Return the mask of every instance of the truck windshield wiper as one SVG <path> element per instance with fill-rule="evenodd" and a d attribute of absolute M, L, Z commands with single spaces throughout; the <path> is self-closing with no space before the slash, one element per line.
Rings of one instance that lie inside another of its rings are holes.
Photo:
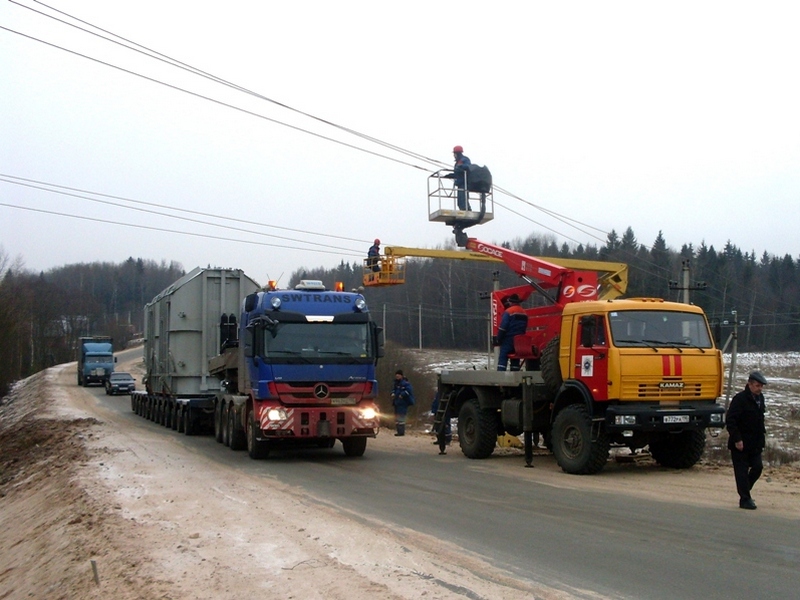
<path fill-rule="evenodd" d="M 656 352 L 658 352 L 658 348 L 652 344 L 657 341 L 653 340 L 629 339 L 622 339 L 620 340 L 615 340 L 615 343 L 632 344 L 641 344 L 646 346 L 652 349 Z"/>
<path fill-rule="evenodd" d="M 683 346 L 698 349 L 703 353 L 705 353 L 705 349 L 691 342 L 681 341 L 672 341 L 668 343 L 677 346 Z"/>

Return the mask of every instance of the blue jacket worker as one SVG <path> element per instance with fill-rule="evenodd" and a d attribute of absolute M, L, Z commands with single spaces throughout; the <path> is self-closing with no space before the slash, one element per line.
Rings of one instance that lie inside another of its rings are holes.
<path fill-rule="evenodd" d="M 457 144 L 453 149 L 454 158 L 455 162 L 454 167 L 454 181 L 457 191 L 457 205 L 459 210 L 471 210 L 467 197 L 466 182 L 466 174 L 471 164 L 470 159 L 463 154 L 463 147 Z"/>
<path fill-rule="evenodd" d="M 395 379 L 391 396 L 393 406 L 395 413 L 396 431 L 395 436 L 403 436 L 405 432 L 406 417 L 409 407 L 415 404 L 415 400 L 412 387 L 410 383 L 405 377 L 402 370 L 396 370 Z"/>
<path fill-rule="evenodd" d="M 381 240 L 376 238 L 373 244 L 368 251 L 368 259 L 367 263 L 369 268 L 374 272 L 379 272 L 381 269 L 379 260 L 380 254 L 380 248 Z"/>
<path fill-rule="evenodd" d="M 739 508 L 751 510 L 756 509 L 756 505 L 751 496 L 751 490 L 763 471 L 762 454 L 765 443 L 765 401 L 762 392 L 763 387 L 767 385 L 767 380 L 760 371 L 754 371 L 749 374 L 747 386 L 732 398 L 726 416 L 726 425 L 729 435 L 728 445 L 731 455 L 737 491 L 740 497 Z"/>
<path fill-rule="evenodd" d="M 521 305 L 521 301 L 516 293 L 503 299 L 503 304 L 505 308 L 494 344 L 500 348 L 497 367 L 497 371 L 507 371 L 509 357 L 514 351 L 514 338 L 518 335 L 525 334 L 527 329 L 528 317 Z M 520 370 L 520 359 L 511 359 L 511 370 L 516 371 Z"/>

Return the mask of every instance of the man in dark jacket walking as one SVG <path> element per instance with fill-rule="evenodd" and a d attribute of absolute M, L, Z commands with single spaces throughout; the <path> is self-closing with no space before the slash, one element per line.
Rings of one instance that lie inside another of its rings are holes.
<path fill-rule="evenodd" d="M 765 445 L 765 404 L 762 388 L 767 385 L 767 380 L 760 371 L 754 371 L 749 374 L 746 388 L 734 396 L 727 411 L 726 424 L 729 435 L 728 445 L 731 455 L 737 490 L 740 497 L 740 508 L 751 510 L 756 509 L 756 505 L 751 496 L 751 490 L 762 473 L 763 467 L 761 454 Z"/>

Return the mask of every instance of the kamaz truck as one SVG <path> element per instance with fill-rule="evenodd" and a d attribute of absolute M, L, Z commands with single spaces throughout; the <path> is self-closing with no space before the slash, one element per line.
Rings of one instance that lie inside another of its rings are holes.
<path fill-rule="evenodd" d="M 113 355 L 112 338 L 105 336 L 79 337 L 77 353 L 77 384 L 81 386 L 87 386 L 92 383 L 104 385 L 113 371 L 116 359 Z"/>
<path fill-rule="evenodd" d="M 432 212 L 429 219 L 452 225 L 458 246 L 502 261 L 523 281 L 519 286 L 491 292 L 492 333 L 496 337 L 505 307 L 503 300 L 515 294 L 522 302 L 527 319 L 526 333 L 514 337 L 513 360 L 522 362 L 522 371 L 442 371 L 438 383 L 440 401 L 434 424 L 441 448 L 446 443 L 445 424 L 452 417 L 458 417 L 458 438 L 463 453 L 470 458 L 486 458 L 492 454 L 499 434 L 524 435 L 526 462 L 532 464 L 532 434 L 541 433 L 563 471 L 576 474 L 598 473 L 606 464 L 611 448 L 648 449 L 655 460 L 666 467 L 685 468 L 693 466 L 704 452 L 707 429 L 717 430 L 723 427 L 724 408 L 717 402 L 722 392 L 723 366 L 721 351 L 715 346 L 706 317 L 700 307 L 654 298 L 621 298 L 602 295 L 603 286 L 596 271 L 570 268 L 467 236 L 464 229 L 485 221 L 485 201 L 480 197 L 480 212 L 469 214 L 443 209 Z"/>
<path fill-rule="evenodd" d="M 279 290 L 272 282 L 264 289 L 238 269 L 196 269 L 169 287 L 145 307 L 145 391 L 131 394 L 133 411 L 186 435 L 214 430 L 215 439 L 234 450 L 246 449 L 252 458 L 265 458 L 272 448 L 302 445 L 332 448 L 338 438 L 348 456 L 362 456 L 368 439 L 378 434 L 376 362 L 383 353 L 380 328 L 372 321 L 362 294 L 327 290 L 320 281 L 303 281 L 292 290 Z"/>

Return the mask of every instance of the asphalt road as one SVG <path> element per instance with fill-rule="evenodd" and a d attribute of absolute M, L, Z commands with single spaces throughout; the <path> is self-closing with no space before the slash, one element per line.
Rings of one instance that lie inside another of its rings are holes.
<path fill-rule="evenodd" d="M 396 453 L 369 446 L 363 459 L 346 459 L 340 449 L 275 452 L 265 461 L 252 461 L 243 453 L 234 453 L 217 444 L 211 436 L 187 437 L 164 429 L 164 435 L 174 435 L 176 442 L 249 474 L 263 474 L 267 486 L 271 477 L 304 490 L 312 497 L 351 512 L 445 539 L 481 556 L 522 578 L 532 580 L 588 598 L 605 597 L 646 599 L 705 598 L 798 598 L 800 594 L 800 521 L 741 511 L 689 506 L 670 502 L 667 494 L 663 502 L 628 497 L 610 490 L 599 492 L 558 488 L 514 475 L 514 470 L 491 468 L 496 459 L 478 461 L 466 460 L 455 447 L 446 457 L 438 457 L 434 451 Z M 161 427 L 131 414 L 129 402 L 118 397 L 108 402 L 121 414 L 127 414 L 132 427 Z M 89 388 L 92 393 L 103 396 L 102 388 Z"/>

